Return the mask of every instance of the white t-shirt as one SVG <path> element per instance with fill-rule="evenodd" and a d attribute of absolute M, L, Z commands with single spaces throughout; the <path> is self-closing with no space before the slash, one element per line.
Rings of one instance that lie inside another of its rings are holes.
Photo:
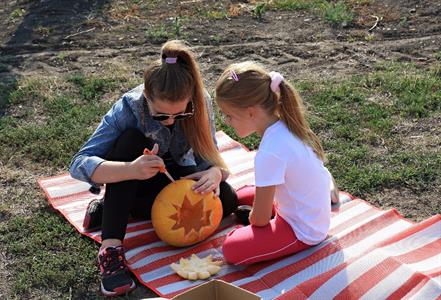
<path fill-rule="evenodd" d="M 312 245 L 318 244 L 326 238 L 330 224 L 331 208 L 330 189 L 331 179 L 330 174 L 322 162 L 314 152 L 312 148 L 301 141 L 298 137 L 291 133 L 284 123 L 279 120 L 265 130 L 255 158 L 255 181 L 257 187 L 262 187 L 275 185 L 275 207 L 277 214 L 290 224 L 298 239 L 307 244 Z"/>

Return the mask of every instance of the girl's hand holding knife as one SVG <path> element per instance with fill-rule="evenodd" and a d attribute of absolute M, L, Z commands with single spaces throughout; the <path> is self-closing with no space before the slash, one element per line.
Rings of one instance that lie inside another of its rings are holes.
<path fill-rule="evenodd" d="M 155 176 L 157 173 L 165 170 L 164 161 L 157 155 L 158 151 L 158 146 L 156 143 L 152 149 L 152 150 L 145 149 L 143 155 L 141 155 L 129 164 L 131 165 L 131 169 L 133 174 L 130 178 L 137 180 L 145 180 Z"/>
<path fill-rule="evenodd" d="M 157 144 L 155 144 L 152 150 L 145 148 L 143 152 L 144 155 L 156 155 L 158 150 Z M 175 182 L 175 180 L 173 178 L 166 169 L 165 166 L 161 166 L 158 168 L 159 172 L 163 173 L 169 178 L 171 182 Z"/>

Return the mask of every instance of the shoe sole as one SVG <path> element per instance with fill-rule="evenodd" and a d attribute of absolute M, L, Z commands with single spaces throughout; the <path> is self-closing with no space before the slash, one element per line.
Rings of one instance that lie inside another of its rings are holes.
<path fill-rule="evenodd" d="M 100 284 L 101 288 L 101 292 L 104 296 L 113 297 L 111 296 L 116 296 L 128 293 L 132 291 L 132 290 L 136 288 L 136 286 L 135 282 L 132 282 L 131 286 L 127 289 L 126 289 L 119 291 L 111 292 L 113 291 L 107 291 L 102 284 L 102 283 Z"/>

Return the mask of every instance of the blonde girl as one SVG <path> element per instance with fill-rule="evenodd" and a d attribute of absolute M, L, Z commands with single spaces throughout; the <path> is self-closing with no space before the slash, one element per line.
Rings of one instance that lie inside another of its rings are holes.
<path fill-rule="evenodd" d="M 170 182 L 166 176 L 157 171 L 165 166 L 168 172 L 175 178 L 185 177 L 197 180 L 193 187 L 196 192 L 205 193 L 213 191 L 219 192 L 225 215 L 229 215 L 235 210 L 237 197 L 234 191 L 225 181 L 228 175 L 223 161 L 216 147 L 214 121 L 211 99 L 203 85 L 198 65 L 189 47 L 179 41 L 169 41 L 163 45 L 159 59 L 148 66 L 144 74 L 144 84 L 138 86 L 125 94 L 118 100 L 104 117 L 94 133 L 74 157 L 70 166 L 71 177 L 88 182 L 94 186 L 107 184 L 102 209 L 102 243 L 98 256 L 101 275 L 101 292 L 108 297 L 126 293 L 136 287 L 127 269 L 122 243 L 129 217 L 141 219 L 149 219 L 153 201 L 162 188 Z M 149 149 L 153 155 L 142 155 L 145 148 Z M 92 215 L 86 215 L 86 221 L 90 220 Z"/>
<path fill-rule="evenodd" d="M 271 259 L 294 253 L 318 244 L 326 238 L 330 222 L 332 177 L 324 165 L 325 154 L 318 138 L 310 128 L 305 118 L 305 113 L 301 98 L 295 89 L 278 72 L 267 72 L 264 68 L 253 62 L 245 62 L 231 65 L 226 69 L 217 81 L 215 99 L 224 117 L 225 123 L 234 128 L 241 138 L 257 132 L 262 138 L 255 159 L 255 180 L 256 187 L 252 210 L 249 216 L 250 225 L 238 228 L 228 234 L 223 245 L 224 258 L 232 264 L 248 264 Z M 274 206 L 275 217 L 271 218 Z"/>

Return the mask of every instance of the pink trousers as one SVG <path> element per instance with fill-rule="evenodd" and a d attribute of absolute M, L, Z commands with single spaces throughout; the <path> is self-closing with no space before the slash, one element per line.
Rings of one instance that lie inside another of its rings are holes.
<path fill-rule="evenodd" d="M 259 227 L 250 225 L 234 229 L 228 233 L 222 247 L 224 258 L 230 263 L 238 265 L 244 265 L 273 259 L 298 252 L 310 247 L 312 247 L 298 240 L 290 225 L 278 215 L 268 223 L 265 227 Z"/>

